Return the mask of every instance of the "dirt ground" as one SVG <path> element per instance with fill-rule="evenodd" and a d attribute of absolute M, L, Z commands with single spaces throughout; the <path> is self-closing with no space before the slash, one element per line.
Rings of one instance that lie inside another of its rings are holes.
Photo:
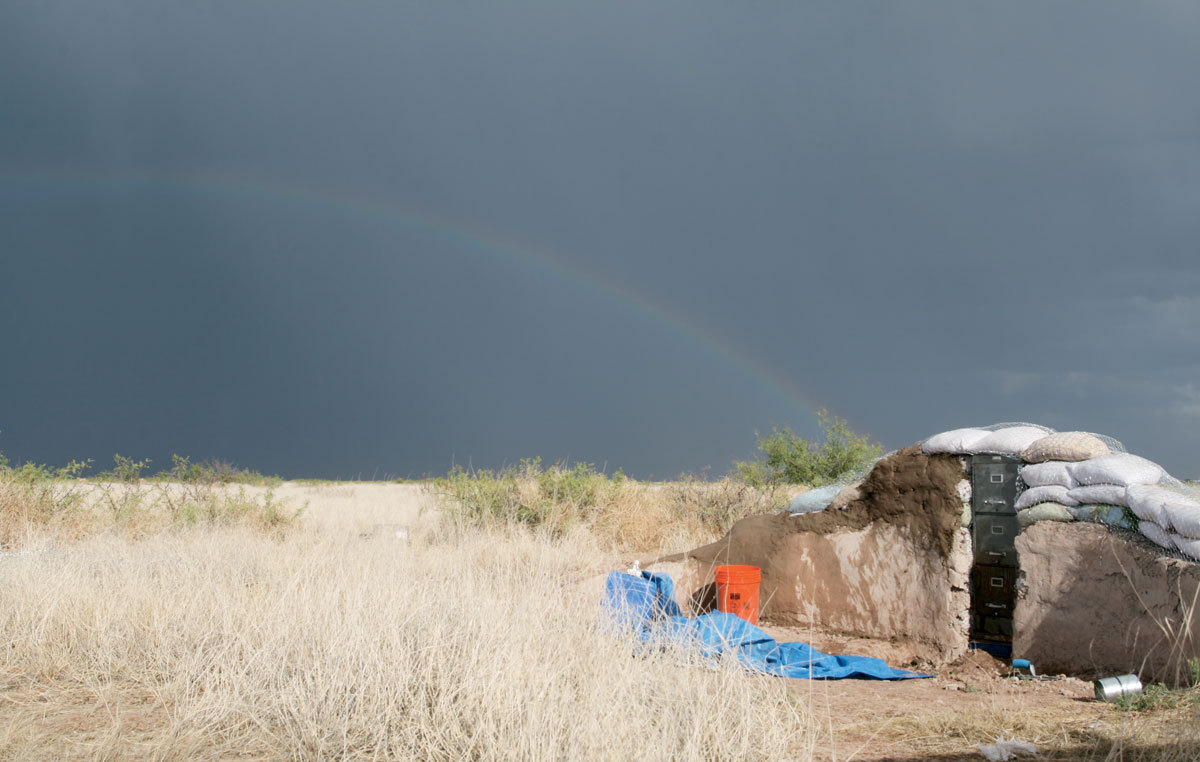
<path fill-rule="evenodd" d="M 894 681 L 854 680 L 822 681 L 790 680 L 798 701 L 807 705 L 822 726 L 820 745 L 814 751 L 817 760 L 860 760 L 867 762 L 932 760 L 950 762 L 985 759 L 976 745 L 994 743 L 998 736 L 1033 743 L 1039 749 L 1037 759 L 1078 760 L 1123 759 L 1200 759 L 1200 715 L 1194 710 L 1138 714 L 1095 701 L 1092 682 L 1061 676 L 1045 681 L 1014 677 L 1009 663 L 976 650 L 937 671 L 933 678 Z M 826 653 L 873 656 L 903 668 L 903 645 L 819 631 L 763 624 L 763 628 L 780 642 L 803 641 Z"/>

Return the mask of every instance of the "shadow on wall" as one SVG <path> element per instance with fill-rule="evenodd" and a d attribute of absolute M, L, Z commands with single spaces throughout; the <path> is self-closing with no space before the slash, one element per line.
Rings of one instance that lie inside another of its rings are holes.
<path fill-rule="evenodd" d="M 1044 673 L 1062 673 L 1092 677 L 1134 673 L 1143 680 L 1181 686 L 1190 678 L 1188 659 L 1200 657 L 1200 565 L 1164 555 L 1135 533 L 1084 523 L 1040 522 L 1024 530 L 1016 540 L 1023 580 L 1015 611 L 1014 655 L 1031 660 Z"/>

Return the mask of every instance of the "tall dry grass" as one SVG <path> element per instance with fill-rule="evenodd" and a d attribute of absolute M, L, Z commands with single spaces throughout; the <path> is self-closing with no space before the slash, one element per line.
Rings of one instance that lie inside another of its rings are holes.
<path fill-rule="evenodd" d="M 752 677 L 736 669 L 681 664 L 679 655 L 637 656 L 630 644 L 596 630 L 596 581 L 611 559 L 588 532 L 571 533 L 552 542 L 520 530 L 418 530 L 411 544 L 327 532 L 299 531 L 282 540 L 236 528 L 196 529 L 135 540 L 109 535 L 90 539 L 59 552 L 5 559 L 0 565 L 0 676 L 0 756 L 10 759 L 289 759 L 508 760 L 512 759 L 773 760 L 805 758 L 810 725 L 781 680 Z"/>
<path fill-rule="evenodd" d="M 775 485 L 754 485 L 728 477 L 713 481 L 686 477 L 671 483 L 642 483 L 620 475 L 606 476 L 584 462 L 570 466 L 559 463 L 544 468 L 537 458 L 500 471 L 457 469 L 429 486 L 441 500 L 445 515 L 459 527 L 525 526 L 555 536 L 583 526 L 613 548 L 642 552 L 656 551 L 671 552 L 722 536 L 738 519 L 784 509 L 793 493 L 803 487 Z"/>

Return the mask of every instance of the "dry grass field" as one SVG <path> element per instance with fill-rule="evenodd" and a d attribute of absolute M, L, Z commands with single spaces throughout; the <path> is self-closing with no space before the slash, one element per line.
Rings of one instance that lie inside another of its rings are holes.
<path fill-rule="evenodd" d="M 1150 712 L 1124 712 L 1054 692 L 1027 692 L 993 675 L 895 683 L 785 681 L 702 664 L 680 652 L 648 656 L 596 629 L 598 580 L 633 557 L 710 539 L 720 523 L 778 502 L 779 495 L 748 495 L 732 484 L 644 485 L 622 481 L 598 500 L 590 492 L 569 508 L 586 516 L 578 522 L 473 521 L 428 485 L 289 483 L 272 487 L 237 487 L 227 506 L 208 492 L 210 511 L 186 518 L 168 501 L 121 513 L 91 493 L 59 515 L 18 484 L 0 485 L 6 551 L 44 551 L 0 557 L 0 758 L 18 760 L 653 760 L 982 759 L 974 745 L 1006 734 L 1037 741 L 1045 759 L 1196 759 L 1200 744 L 1200 711 L 1194 703 Z M 408 541 L 371 528 L 381 523 L 411 526 Z M 699 502 L 722 509 L 704 520 L 685 520 Z M 78 486 L 57 485 L 51 503 Z M 517 480 L 513 494 L 537 488 Z M 275 509 L 262 511 L 268 492 Z"/>

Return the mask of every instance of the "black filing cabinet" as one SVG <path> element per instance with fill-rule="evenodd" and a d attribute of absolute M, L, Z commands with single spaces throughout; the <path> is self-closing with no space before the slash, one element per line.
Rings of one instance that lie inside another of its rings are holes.
<path fill-rule="evenodd" d="M 990 643 L 1010 644 L 1013 636 L 1013 613 L 1015 608 L 1018 561 L 1014 542 L 1020 529 L 1015 504 L 1018 489 L 1019 459 L 998 455 L 974 455 L 972 459 L 972 535 L 974 551 L 974 564 L 971 575 L 972 609 L 972 640 Z"/>

